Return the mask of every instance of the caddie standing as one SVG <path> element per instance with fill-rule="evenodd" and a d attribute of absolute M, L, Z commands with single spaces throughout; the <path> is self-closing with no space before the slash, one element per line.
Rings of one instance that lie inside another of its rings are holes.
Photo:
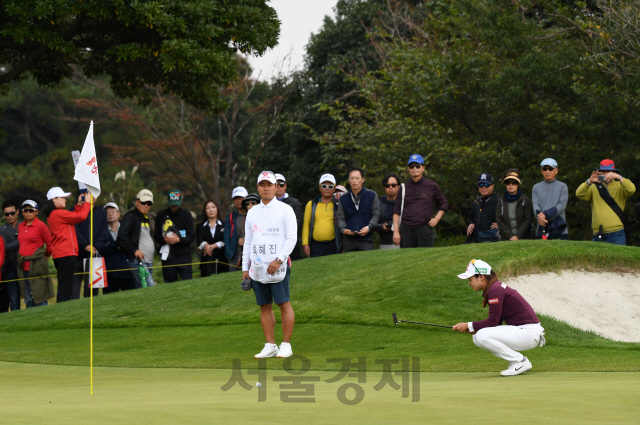
<path fill-rule="evenodd" d="M 245 222 L 245 237 L 242 262 L 243 280 L 249 278 L 256 297 L 256 303 L 260 306 L 261 314 L 260 319 L 266 342 L 262 351 L 254 356 L 255 358 L 278 357 L 288 357 L 293 354 L 290 342 L 295 320 L 294 312 L 290 304 L 289 284 L 290 276 L 290 255 L 296 245 L 297 237 L 297 224 L 295 214 L 292 207 L 276 200 L 276 175 L 269 171 L 262 171 L 258 177 L 257 188 L 262 202 L 249 210 Z M 283 333 L 283 341 L 279 348 L 275 341 L 275 316 L 272 309 L 274 301 L 280 309 Z"/>

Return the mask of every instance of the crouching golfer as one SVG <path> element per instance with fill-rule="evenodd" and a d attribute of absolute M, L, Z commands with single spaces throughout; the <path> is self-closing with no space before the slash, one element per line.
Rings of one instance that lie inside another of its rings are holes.
<path fill-rule="evenodd" d="M 290 272 L 288 265 L 289 256 L 296 245 L 297 235 L 297 225 L 295 213 L 289 205 L 276 200 L 276 177 L 272 172 L 264 171 L 258 176 L 257 187 L 262 202 L 248 211 L 245 222 L 245 236 L 242 261 L 242 279 L 250 278 L 261 313 L 260 319 L 266 342 L 264 349 L 253 357 L 255 358 L 278 357 L 288 357 L 293 354 L 290 341 L 294 325 L 294 312 L 290 304 L 289 286 Z M 275 317 L 273 311 L 273 301 L 280 307 L 283 333 L 283 341 L 279 348 L 275 343 L 274 333 L 275 325 Z"/>
<path fill-rule="evenodd" d="M 535 313 L 529 304 L 518 292 L 499 281 L 497 276 L 489 264 L 481 260 L 472 260 L 464 273 L 457 276 L 461 279 L 468 279 L 470 287 L 475 291 L 483 290 L 483 308 L 489 305 L 489 316 L 486 320 L 464 323 L 459 323 L 454 326 L 454 330 L 473 334 L 473 342 L 480 348 L 489 352 L 495 356 L 509 361 L 509 367 L 501 372 L 501 376 L 514 376 L 530 370 L 532 366 L 531 362 L 525 356 L 518 352 L 545 345 L 544 331 Z M 498 326 L 504 321 L 506 325 Z"/>

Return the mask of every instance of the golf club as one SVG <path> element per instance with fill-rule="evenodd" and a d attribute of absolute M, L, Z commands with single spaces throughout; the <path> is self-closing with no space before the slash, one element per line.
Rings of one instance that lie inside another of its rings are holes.
<path fill-rule="evenodd" d="M 393 319 L 396 326 L 397 324 L 402 322 L 406 323 L 410 323 L 423 325 L 439 327 L 448 328 L 452 329 L 454 327 L 452 326 L 448 326 L 433 324 L 417 322 L 402 320 L 398 320 L 395 311 L 393 314 Z"/>

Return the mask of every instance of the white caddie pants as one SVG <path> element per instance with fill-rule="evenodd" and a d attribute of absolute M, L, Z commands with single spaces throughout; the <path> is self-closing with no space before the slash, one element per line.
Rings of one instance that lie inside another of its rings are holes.
<path fill-rule="evenodd" d="M 539 324 L 529 324 L 518 326 L 513 326 L 505 325 L 501 326 L 484 328 L 473 335 L 473 341 L 475 345 L 484 350 L 489 352 L 495 356 L 511 362 L 522 360 L 523 355 L 517 351 L 529 350 L 537 346 L 540 341 L 540 335 L 544 332 L 544 328 Z"/>

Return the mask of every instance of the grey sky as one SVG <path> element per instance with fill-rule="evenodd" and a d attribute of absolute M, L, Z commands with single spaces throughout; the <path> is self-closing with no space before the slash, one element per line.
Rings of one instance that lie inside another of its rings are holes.
<path fill-rule="evenodd" d="M 323 23 L 325 15 L 334 16 L 333 9 L 338 0 L 273 0 L 269 3 L 276 11 L 281 22 L 281 30 L 278 45 L 273 49 L 269 50 L 261 57 L 248 57 L 249 62 L 254 70 L 254 78 L 260 73 L 260 80 L 268 80 L 275 72 L 276 67 L 286 58 L 283 71 L 288 72 L 302 67 L 305 50 L 304 49 L 309 40 L 311 33 L 317 33 Z"/>

